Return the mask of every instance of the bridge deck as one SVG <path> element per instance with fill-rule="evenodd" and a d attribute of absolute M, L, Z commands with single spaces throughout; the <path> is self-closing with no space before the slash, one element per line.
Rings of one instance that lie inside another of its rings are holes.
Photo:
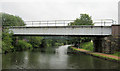
<path fill-rule="evenodd" d="M 42 35 L 47 36 L 49 36 L 47 35 L 52 36 L 109 36 L 113 33 L 112 32 L 111 26 L 88 26 L 84 25 L 86 26 L 20 26 L 10 27 L 10 30 L 12 30 L 15 36 L 16 35 L 35 35 L 44 36 Z"/>

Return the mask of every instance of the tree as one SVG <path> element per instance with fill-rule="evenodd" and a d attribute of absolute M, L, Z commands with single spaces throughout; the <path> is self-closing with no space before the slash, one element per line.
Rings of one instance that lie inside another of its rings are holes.
<path fill-rule="evenodd" d="M 25 26 L 25 24 L 23 20 L 18 16 L 16 16 L 4 13 L 0 13 L 2 16 L 2 25 L 3 27 L 8 26 Z"/>
<path fill-rule="evenodd" d="M 28 43 L 24 40 L 18 40 L 18 43 L 16 48 L 18 48 L 15 50 L 22 50 L 29 49 L 33 49 L 32 45 L 29 43 Z"/>
<path fill-rule="evenodd" d="M 2 47 L 3 53 L 9 52 L 14 50 L 14 45 L 11 43 L 15 43 L 15 41 L 13 41 L 12 33 L 13 32 L 9 31 L 9 26 L 24 26 L 25 25 L 23 20 L 19 17 L 17 16 L 11 15 L 4 13 L 0 13 L 1 16 L 2 14 Z"/>
<path fill-rule="evenodd" d="M 80 17 L 78 19 L 77 17 L 75 21 L 70 23 L 70 25 L 94 25 L 92 20 L 90 16 L 87 14 L 80 14 Z"/>
<path fill-rule="evenodd" d="M 41 37 L 29 37 L 31 38 L 27 38 L 29 39 L 29 43 L 33 45 L 32 46 L 35 48 L 37 48 L 41 47 L 42 41 L 43 38 Z"/>
<path fill-rule="evenodd" d="M 12 34 L 11 32 L 10 34 L 8 29 L 3 29 L 2 33 L 3 31 L 2 36 L 2 49 L 4 53 L 11 51 L 14 47 L 13 48 L 12 41 L 13 43 L 12 38 Z"/>

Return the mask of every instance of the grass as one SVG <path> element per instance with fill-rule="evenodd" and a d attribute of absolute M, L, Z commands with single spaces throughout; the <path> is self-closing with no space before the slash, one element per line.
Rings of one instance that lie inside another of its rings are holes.
<path fill-rule="evenodd" d="M 84 42 L 86 43 L 81 43 L 81 49 L 90 50 L 88 51 L 93 51 L 94 48 L 93 43 L 94 42 Z"/>
<path fill-rule="evenodd" d="M 116 59 L 114 58 L 101 55 L 97 54 L 91 54 L 98 57 L 106 58 L 109 59 L 116 60 L 120 61 L 120 59 Z"/>
<path fill-rule="evenodd" d="M 73 48 L 71 47 L 73 46 L 69 46 L 69 48 L 72 48 L 74 50 L 79 51 L 79 49 L 75 48 Z"/>
<path fill-rule="evenodd" d="M 110 55 L 119 56 L 120 58 L 120 52 L 114 52 L 116 53 Z"/>

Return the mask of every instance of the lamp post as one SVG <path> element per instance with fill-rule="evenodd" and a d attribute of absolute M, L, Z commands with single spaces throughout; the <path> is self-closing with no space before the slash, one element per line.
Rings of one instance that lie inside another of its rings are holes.
<path fill-rule="evenodd" d="M 120 0 L 118 3 L 118 24 L 120 24 Z"/>

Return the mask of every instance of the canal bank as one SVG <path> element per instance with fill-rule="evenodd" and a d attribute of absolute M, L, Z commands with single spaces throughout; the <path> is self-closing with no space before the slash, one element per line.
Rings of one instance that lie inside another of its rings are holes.
<path fill-rule="evenodd" d="M 114 61 L 115 62 L 119 62 L 120 64 L 120 57 L 108 54 L 101 53 L 89 51 L 84 49 L 77 48 L 72 46 L 69 46 L 68 49 L 69 49 L 68 53 L 84 53 L 92 56 L 106 60 Z"/>

